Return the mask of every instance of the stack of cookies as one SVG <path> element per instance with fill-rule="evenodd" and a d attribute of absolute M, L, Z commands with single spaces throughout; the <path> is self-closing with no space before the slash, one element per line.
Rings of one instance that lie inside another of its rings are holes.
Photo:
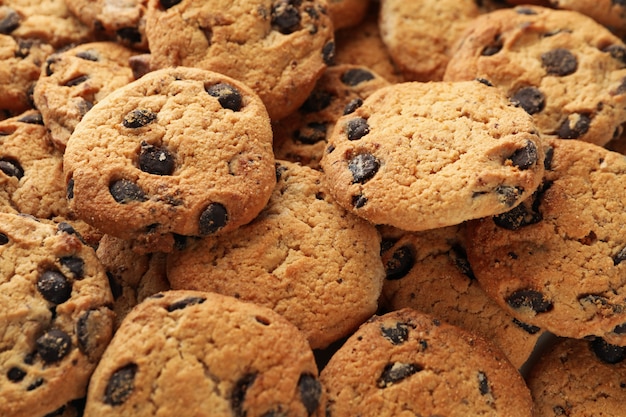
<path fill-rule="evenodd" d="M 227 0 L 32 1 L 6 0 L 0 6 L 0 233 L 0 415 L 15 417 L 174 416 L 183 412 L 197 416 L 556 416 L 619 415 L 626 385 L 626 133 L 626 5 L 617 1 L 571 1 Z"/>

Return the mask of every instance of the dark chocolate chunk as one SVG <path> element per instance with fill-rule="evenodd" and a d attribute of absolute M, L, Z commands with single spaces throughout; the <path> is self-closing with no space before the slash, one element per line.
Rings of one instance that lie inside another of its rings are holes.
<path fill-rule="evenodd" d="M 108 280 L 109 286 L 111 290 L 114 300 L 117 300 L 123 293 L 123 287 L 120 282 L 121 282 L 121 278 L 118 277 L 109 271 L 106 272 L 106 273 Z"/>
<path fill-rule="evenodd" d="M 144 109 L 135 109 L 124 116 L 122 123 L 124 127 L 133 129 L 142 127 L 147 125 L 156 120 L 157 114 L 150 110 Z"/>
<path fill-rule="evenodd" d="M 165 9 L 168 9 L 180 3 L 183 0 L 160 0 L 160 2 L 161 6 Z"/>
<path fill-rule="evenodd" d="M 331 42 L 326 43 L 322 49 L 322 55 L 324 63 L 329 66 L 334 65 L 335 61 L 335 44 L 333 41 L 329 41 Z"/>
<path fill-rule="evenodd" d="M 622 45 L 618 45 L 614 44 L 602 49 L 603 52 L 608 53 L 612 56 L 611 57 L 619 61 L 623 64 L 626 65 L 626 48 Z"/>
<path fill-rule="evenodd" d="M 353 178 L 353 183 L 360 183 L 362 184 L 374 177 L 380 167 L 380 163 L 378 159 L 369 153 L 365 153 L 357 155 L 351 159 L 348 165 L 348 169 L 351 171 Z"/>
<path fill-rule="evenodd" d="M 493 42 L 491 44 L 487 45 L 482 49 L 481 54 L 483 56 L 490 56 L 494 55 L 500 51 L 502 49 L 503 45 L 500 35 L 496 35 L 494 38 Z"/>
<path fill-rule="evenodd" d="M 183 309 L 189 306 L 204 303 L 206 300 L 206 298 L 200 297 L 189 297 L 179 300 L 166 307 L 166 311 L 171 312 L 177 310 Z"/>
<path fill-rule="evenodd" d="M 167 148 L 155 146 L 142 142 L 141 144 L 141 148 L 138 160 L 140 169 L 144 172 L 157 175 L 171 175 L 175 168 L 175 157 Z"/>
<path fill-rule="evenodd" d="M 537 87 L 523 87 L 516 92 L 511 98 L 511 102 L 517 107 L 520 107 L 525 110 L 528 114 L 532 115 L 541 112 L 545 106 L 545 96 Z"/>
<path fill-rule="evenodd" d="M 59 361 L 65 357 L 70 351 L 72 347 L 71 337 L 62 330 L 53 328 L 49 330 L 37 339 L 35 344 L 37 352 L 45 363 L 54 363 Z"/>
<path fill-rule="evenodd" d="M 556 48 L 541 55 L 542 66 L 546 69 L 547 74 L 561 76 L 569 75 L 575 72 L 578 64 L 576 56 L 568 50 L 563 48 Z"/>
<path fill-rule="evenodd" d="M 495 189 L 499 202 L 504 205 L 510 207 L 514 205 L 518 200 L 523 193 L 523 189 L 519 187 L 514 187 L 503 185 L 498 185 Z"/>
<path fill-rule="evenodd" d="M 488 80 L 484 78 L 476 78 L 476 82 L 477 81 L 487 86 L 492 87 L 493 87 L 493 84 Z"/>
<path fill-rule="evenodd" d="M 524 15 L 535 15 L 537 14 L 536 11 L 529 8 L 522 7 L 518 7 L 515 9 L 516 13 Z"/>
<path fill-rule="evenodd" d="M 611 364 L 616 364 L 623 361 L 626 357 L 626 347 L 620 346 L 615 345 L 607 343 L 604 339 L 600 338 L 596 338 L 590 342 L 590 347 L 598 359 L 604 362 Z"/>
<path fill-rule="evenodd" d="M 345 105 L 343 112 L 344 115 L 350 114 L 363 105 L 363 99 L 357 97 Z"/>
<path fill-rule="evenodd" d="M 13 9 L 6 7 L 6 13 L 4 17 L 0 21 L 0 34 L 8 35 L 9 34 L 20 26 L 21 19 L 19 14 Z"/>
<path fill-rule="evenodd" d="M 544 169 L 550 171 L 548 170 L 552 170 L 552 165 L 554 154 L 554 148 L 550 145 L 545 151 L 544 165 Z"/>
<path fill-rule="evenodd" d="M 23 59 L 29 56 L 32 47 L 35 42 L 34 40 L 30 40 L 18 39 L 17 42 L 17 47 L 13 55 L 17 58 Z"/>
<path fill-rule="evenodd" d="M 66 189 L 66 195 L 67 199 L 73 199 L 74 195 L 74 190 L 73 192 L 74 186 L 74 179 L 72 178 L 70 178 L 67 184 Z"/>
<path fill-rule="evenodd" d="M 113 182 L 109 188 L 111 194 L 117 203 L 124 204 L 134 201 L 140 201 L 138 202 L 146 201 L 146 197 L 145 194 L 138 185 L 131 181 L 126 179 L 122 179 Z"/>
<path fill-rule="evenodd" d="M 82 258 L 75 256 L 69 256 L 65 257 L 61 257 L 60 260 L 61 265 L 62 265 L 69 269 L 72 274 L 73 274 L 74 278 L 79 280 L 84 277 L 84 261 Z"/>
<path fill-rule="evenodd" d="M 298 385 L 301 401 L 307 411 L 308 415 L 312 415 L 316 411 L 319 406 L 322 388 L 320 383 L 315 376 L 309 373 L 304 373 L 299 377 Z"/>
<path fill-rule="evenodd" d="M 72 290 L 72 284 L 62 273 L 52 270 L 47 270 L 40 274 L 37 280 L 37 291 L 48 301 L 55 304 L 60 304 L 66 301 L 70 298 Z"/>
<path fill-rule="evenodd" d="M 537 223 L 543 219 L 542 215 L 539 209 L 544 193 L 549 189 L 552 184 L 551 182 L 544 182 L 533 194 L 530 199 L 526 200 L 519 205 L 508 211 L 499 215 L 493 216 L 493 221 L 498 226 L 510 230 L 516 230 L 522 227 Z"/>
<path fill-rule="evenodd" d="M 623 77 L 619 85 L 615 90 L 611 91 L 611 94 L 616 95 L 621 95 L 625 93 L 626 93 L 626 77 Z"/>
<path fill-rule="evenodd" d="M 305 144 L 314 144 L 318 142 L 326 140 L 327 128 L 326 123 L 314 122 L 310 122 L 305 126 L 298 130 L 294 131 L 294 139 L 299 142 Z"/>
<path fill-rule="evenodd" d="M 228 221 L 228 213 L 225 206 L 219 203 L 212 203 L 201 213 L 199 220 L 199 231 L 201 235 L 210 235 L 215 233 L 226 225 Z"/>
<path fill-rule="evenodd" d="M 385 263 L 386 279 L 389 280 L 398 280 L 404 278 L 410 271 L 414 265 L 415 259 L 413 248 L 409 245 L 404 245 L 395 250 L 390 259 Z"/>
<path fill-rule="evenodd" d="M 531 141 L 527 141 L 526 145 L 523 148 L 519 149 L 512 154 L 509 159 L 511 160 L 513 165 L 517 167 L 521 170 L 525 170 L 531 168 L 537 162 L 538 158 L 538 151 L 535 143 Z"/>
<path fill-rule="evenodd" d="M 121 41 L 126 42 L 132 44 L 139 44 L 142 40 L 142 36 L 137 27 L 124 27 L 116 30 L 116 35 Z"/>
<path fill-rule="evenodd" d="M 626 334 L 626 323 L 622 323 L 624 324 L 616 325 L 618 326 L 614 327 L 613 332 L 617 334 Z"/>
<path fill-rule="evenodd" d="M 83 98 L 81 98 L 76 104 L 76 108 L 77 108 L 81 116 L 83 116 L 92 108 L 94 104 L 90 101 L 87 100 Z"/>
<path fill-rule="evenodd" d="M 87 50 L 78 52 L 75 56 L 82 59 L 96 62 L 100 60 L 100 57 L 98 51 L 90 49 Z"/>
<path fill-rule="evenodd" d="M 24 172 L 18 161 L 10 158 L 4 158 L 0 160 L 0 171 L 1 171 L 8 176 L 13 177 L 17 177 L 15 178 L 20 179 L 24 176 Z"/>
<path fill-rule="evenodd" d="M 225 83 L 219 83 L 210 86 L 206 88 L 207 93 L 211 96 L 217 98 L 221 106 L 225 109 L 229 109 L 236 112 L 241 110 L 243 104 L 243 100 L 240 92 L 234 87 L 229 84 Z"/>
<path fill-rule="evenodd" d="M 348 121 L 345 126 L 346 130 L 347 138 L 352 141 L 353 140 L 357 140 L 361 138 L 369 133 L 369 126 L 366 119 L 358 117 L 360 118 L 355 118 Z"/>
<path fill-rule="evenodd" d="M 352 196 L 352 205 L 356 208 L 362 208 L 366 204 L 368 200 L 367 197 L 366 197 L 362 195 L 356 195 Z"/>
<path fill-rule="evenodd" d="M 541 330 L 541 328 L 537 326 L 531 325 L 523 322 L 515 318 L 511 319 L 515 325 L 516 325 L 525 331 L 530 334 L 535 334 Z"/>
<path fill-rule="evenodd" d="M 381 325 L 380 329 L 382 334 L 384 338 L 388 340 L 394 345 L 399 345 L 407 341 L 409 336 L 409 327 L 404 323 L 396 323 L 395 327 L 386 327 Z"/>
<path fill-rule="evenodd" d="M 478 381 L 478 388 L 481 395 L 486 395 L 490 393 L 490 389 L 488 379 L 485 373 L 481 371 L 479 371 L 477 375 Z"/>
<path fill-rule="evenodd" d="M 44 124 L 42 114 L 38 112 L 34 112 L 36 113 L 30 113 L 18 119 L 19 122 L 30 124 L 39 125 L 43 126 Z"/>
<path fill-rule="evenodd" d="M 75 330 L 77 337 L 78 346 L 81 352 L 88 355 L 98 348 L 93 343 L 92 337 L 101 327 L 100 316 L 96 310 L 90 309 L 83 313 L 76 322 Z"/>
<path fill-rule="evenodd" d="M 297 7 L 297 2 L 293 0 L 276 0 L 272 6 L 271 11 L 271 23 L 273 28 L 283 34 L 290 34 L 300 29 L 300 25 L 301 19 L 300 12 Z"/>
<path fill-rule="evenodd" d="M 380 388 L 386 388 L 407 378 L 423 369 L 420 365 L 408 363 L 394 362 L 386 365 L 377 381 L 377 386 Z"/>
<path fill-rule="evenodd" d="M 458 270 L 472 280 L 475 279 L 475 276 L 472 269 L 468 259 L 466 251 L 464 247 L 457 243 L 457 244 L 452 245 L 451 249 L 448 253 L 449 257 Z"/>
<path fill-rule="evenodd" d="M 9 243 L 9 239 L 7 235 L 3 233 L 0 233 L 0 245 L 5 245 Z"/>
<path fill-rule="evenodd" d="M 613 258 L 614 265 L 617 265 L 626 260 L 626 246 L 622 248 Z"/>
<path fill-rule="evenodd" d="M 69 87 L 76 86 L 86 81 L 90 78 L 88 75 L 83 75 L 76 77 L 69 80 L 64 83 L 64 86 Z"/>
<path fill-rule="evenodd" d="M 246 374 L 238 380 L 236 382 L 233 388 L 230 398 L 230 402 L 233 413 L 236 417 L 245 417 L 247 413 L 244 408 L 245 397 L 249 388 L 254 382 L 257 376 L 255 372 Z"/>
<path fill-rule="evenodd" d="M 44 381 L 44 379 L 42 378 L 38 378 L 26 387 L 27 391 L 32 391 L 43 385 Z"/>
<path fill-rule="evenodd" d="M 12 382 L 19 382 L 23 380 L 27 373 L 23 369 L 14 366 L 9 369 L 7 373 L 7 378 Z"/>
<path fill-rule="evenodd" d="M 556 132 L 558 136 L 562 139 L 578 139 L 587 132 L 590 126 L 591 120 L 590 115 L 582 113 L 584 114 L 577 114 L 577 119 L 572 127 L 572 122 L 570 119 L 573 115 L 568 116 L 561 125 Z"/>
<path fill-rule="evenodd" d="M 328 107 L 331 103 L 334 95 L 327 91 L 314 89 L 313 91 L 302 105 L 299 110 L 304 113 L 309 113 L 318 112 Z"/>
<path fill-rule="evenodd" d="M 523 289 L 516 291 L 507 297 L 506 303 L 514 309 L 529 308 L 536 313 L 543 313 L 552 310 L 553 306 L 552 302 L 544 296 L 544 294 L 538 291 L 530 289 Z"/>
<path fill-rule="evenodd" d="M 289 169 L 277 162 L 276 164 L 275 162 L 275 168 L 276 180 L 277 182 L 281 180 L 282 179 L 282 175 Z"/>
<path fill-rule="evenodd" d="M 343 73 L 340 77 L 340 79 L 344 84 L 352 87 L 364 82 L 371 80 L 375 78 L 373 74 L 369 71 L 361 68 L 352 68 Z"/>
<path fill-rule="evenodd" d="M 134 379 L 139 367 L 135 363 L 130 363 L 113 372 L 106 386 L 103 402 L 110 405 L 115 406 L 123 404 L 131 395 L 134 389 Z"/>

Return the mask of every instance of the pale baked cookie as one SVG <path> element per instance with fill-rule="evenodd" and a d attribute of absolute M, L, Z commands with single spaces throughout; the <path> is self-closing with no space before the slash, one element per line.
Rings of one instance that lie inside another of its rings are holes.
<path fill-rule="evenodd" d="M 464 226 L 460 225 L 422 232 L 409 233 L 390 227 L 379 227 L 383 240 L 383 250 L 382 257 L 386 272 L 381 301 L 383 308 L 389 311 L 411 308 L 430 314 L 444 321 L 481 335 L 499 347 L 513 365 L 520 370 L 529 362 L 545 331 L 536 326 L 529 325 L 516 319 L 507 313 L 480 288 L 467 258 L 463 234 Z"/>
<path fill-rule="evenodd" d="M 313 349 L 324 348 L 332 342 L 348 335 L 377 310 L 384 272 L 380 256 L 380 238 L 374 226 L 348 213 L 334 202 L 322 182 L 322 174 L 310 168 L 279 160 L 276 170 L 278 183 L 267 206 L 253 222 L 233 232 L 217 237 L 208 237 L 196 242 L 190 241 L 186 249 L 168 254 L 167 275 L 173 289 L 187 289 L 217 292 L 271 308 L 295 324 L 305 336 Z"/>
<path fill-rule="evenodd" d="M 149 50 L 145 33 L 145 13 L 147 0 L 65 0 L 68 9 L 80 20 L 99 36 L 105 36 L 127 46 L 140 50 Z"/>
<path fill-rule="evenodd" d="M 167 415 L 195 414 L 216 417 L 249 416 L 283 416 L 306 417 L 317 413 L 321 394 L 318 372 L 312 352 L 305 339 L 293 325 L 272 310 L 218 294 L 193 291 L 170 291 L 157 294 L 147 299 L 130 312 L 116 333 L 92 377 L 89 387 L 85 411 L 85 417 L 131 416 L 135 417 L 154 416 L 167 410 Z"/>
<path fill-rule="evenodd" d="M 370 0 L 327 0 L 327 9 L 332 21 L 334 29 L 336 30 L 344 28 L 357 26 L 365 17 L 369 8 Z"/>
<path fill-rule="evenodd" d="M 626 36 L 626 2 L 623 0 L 549 0 L 550 5 L 555 8 L 560 9 L 576 11 L 592 18 L 601 24 L 605 26 L 618 35 L 622 37 Z"/>
<path fill-rule="evenodd" d="M 33 100 L 37 108 L 42 114 L 45 125 L 50 130 L 51 138 L 60 150 L 64 150 L 68 139 L 77 124 L 91 107 L 112 91 L 134 80 L 133 73 L 128 62 L 134 51 L 114 42 L 94 42 L 79 45 L 50 55 L 43 66 L 33 92 Z"/>
<path fill-rule="evenodd" d="M 113 314 L 109 307 L 112 299 L 105 274 L 92 249 L 82 244 L 75 234 L 66 233 L 63 228 L 41 223 L 29 216 L 0 213 L 0 318 L 0 329 L 2 348 L 0 355 L 0 384 L 2 391 L 0 398 L 0 414 L 4 416 L 21 417 L 41 416 L 58 409 L 72 400 L 84 397 L 89 379 L 112 335 Z"/>
<path fill-rule="evenodd" d="M 600 339 L 590 341 L 571 339 L 562 339 L 554 347 L 545 352 L 533 369 L 527 380 L 532 396 L 537 416 L 565 416 L 572 417 L 595 416 L 619 416 L 623 414 L 626 382 L 626 348 L 611 345 Z"/>
<path fill-rule="evenodd" d="M 204 236 L 229 231 L 249 222 L 258 214 L 268 201 L 276 181 L 270 122 L 262 102 L 252 90 L 240 82 L 223 75 L 195 68 L 180 67 L 155 71 L 113 92 L 97 103 L 83 118 L 68 141 L 64 157 L 64 168 L 70 205 L 78 217 L 105 233 L 142 244 L 146 252 L 166 252 L 172 250 L 177 235 Z"/>
<path fill-rule="evenodd" d="M 520 6 L 515 8 L 499 10 L 476 18 L 468 28 L 447 66 L 444 79 L 448 81 L 483 79 L 502 90 L 513 103 L 532 115 L 542 134 L 564 139 L 577 139 L 601 145 L 605 144 L 618 135 L 626 118 L 626 45 L 607 29 L 592 19 L 579 13 L 533 6 Z"/>
<path fill-rule="evenodd" d="M 146 15 L 146 32 L 150 46 L 152 67 L 186 66 L 199 67 L 224 74 L 248 84 L 262 99 L 271 118 L 275 121 L 286 116 L 299 107 L 308 96 L 327 64 L 332 62 L 334 48 L 332 23 L 327 13 L 325 1 L 313 0 L 292 1 L 288 0 L 177 0 L 171 1 L 149 0 Z"/>
<path fill-rule="evenodd" d="M 326 137 L 333 130 L 336 120 L 344 114 L 351 112 L 359 106 L 364 99 L 379 88 L 389 85 L 389 82 L 368 68 L 361 66 L 344 64 L 328 67 L 310 95 L 299 109 L 285 118 L 272 124 L 274 135 L 274 152 L 277 159 L 292 161 L 318 169 L 321 157 L 327 145 Z"/>
<path fill-rule="evenodd" d="M 329 144 L 322 158 L 321 165 L 332 194 L 343 207 L 376 224 L 388 224 L 405 230 L 418 231 L 458 224 L 466 220 L 508 211 L 533 193 L 542 179 L 544 157 L 541 139 L 530 116 L 510 103 L 499 90 L 476 81 L 464 82 L 401 83 L 382 88 L 370 95 L 355 111 L 340 118 L 328 140 Z"/>
<path fill-rule="evenodd" d="M 477 279 L 488 294 L 513 316 L 526 323 L 544 328 L 559 336 L 578 338 L 593 336 L 603 337 L 611 344 L 626 345 L 626 312 L 623 307 L 626 289 L 626 239 L 623 228 L 626 223 L 626 192 L 623 186 L 626 173 L 626 158 L 622 155 L 582 141 L 566 141 L 553 139 L 547 152 L 544 180 L 535 195 L 507 213 L 474 221 L 468 225 L 468 258 Z"/>
<path fill-rule="evenodd" d="M 402 415 L 439 416 L 532 416 L 532 401 L 529 391 L 520 375 L 497 347 L 479 336 L 412 309 L 404 309 L 374 317 L 361 326 L 335 354 L 321 372 L 320 379 L 326 395 L 323 407 L 326 417 L 357 415 L 364 417 L 393 417 Z"/>

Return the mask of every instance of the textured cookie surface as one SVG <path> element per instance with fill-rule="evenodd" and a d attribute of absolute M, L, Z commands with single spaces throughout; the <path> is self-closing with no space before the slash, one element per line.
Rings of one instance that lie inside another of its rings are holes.
<path fill-rule="evenodd" d="M 317 376 L 318 371 L 310 348 L 296 328 L 279 315 L 268 309 L 217 294 L 192 291 L 172 291 L 161 293 L 147 299 L 136 307 L 125 319 L 107 349 L 90 382 L 85 412 L 85 417 L 126 416 L 153 416 L 166 409 L 169 415 L 184 414 L 219 417 L 246 416 L 310 416 L 318 410 L 321 389 Z"/>
<path fill-rule="evenodd" d="M 112 91 L 133 81 L 133 74 L 128 62 L 133 53 L 130 49 L 112 42 L 96 42 L 83 44 L 52 54 L 43 66 L 33 92 L 33 100 L 37 108 L 42 114 L 45 125 L 50 130 L 51 138 L 59 149 L 64 150 L 68 139 L 79 121 L 96 103 Z"/>
<path fill-rule="evenodd" d="M 619 37 L 626 35 L 626 3 L 622 0 L 549 0 L 550 5 L 558 9 L 570 10 L 579 12 L 592 18 L 616 33 Z"/>
<path fill-rule="evenodd" d="M 304 101 L 321 75 L 327 63 L 331 61 L 334 48 L 332 23 L 325 7 L 326 2 L 314 0 L 293 1 L 281 0 L 186 0 L 170 2 L 150 0 L 148 4 L 146 30 L 151 52 L 151 65 L 156 68 L 179 65 L 203 68 L 225 74 L 249 85 L 263 100 L 272 119 L 279 119 L 291 113 Z"/>
<path fill-rule="evenodd" d="M 500 350 L 485 340 L 473 334 L 412 309 L 404 309 L 370 319 L 359 328 L 334 355 L 321 373 L 320 379 L 326 393 L 324 409 L 327 417 L 352 415 L 388 417 L 401 415 L 490 416 L 532 416 L 532 403 L 529 391 L 517 370 L 506 360 Z"/>
<path fill-rule="evenodd" d="M 377 224 L 387 224 L 406 230 L 418 231 L 457 224 L 469 219 L 507 211 L 532 194 L 540 182 L 543 171 L 543 148 L 531 117 L 509 103 L 499 90 L 476 81 L 457 83 L 401 83 L 382 88 L 365 99 L 362 106 L 339 119 L 329 138 L 329 145 L 320 162 L 333 195 L 342 206 Z"/>
<path fill-rule="evenodd" d="M 381 300 L 385 311 L 392 311 L 404 308 L 412 308 L 432 315 L 449 323 L 481 335 L 496 344 L 517 369 L 522 369 L 531 357 L 541 337 L 545 332 L 538 327 L 523 323 L 507 313 L 480 288 L 467 259 L 462 225 L 421 232 L 410 233 L 388 227 L 380 227 L 383 240 L 383 250 L 382 259 L 386 269 L 386 273 Z"/>
<path fill-rule="evenodd" d="M 516 8 L 500 10 L 476 18 L 469 27 L 451 58 L 443 79 L 450 81 L 468 80 L 478 78 L 484 79 L 503 91 L 512 102 L 532 115 L 538 127 L 543 134 L 565 139 L 578 139 L 600 145 L 604 145 L 621 132 L 621 126 L 626 120 L 625 106 L 626 98 L 626 45 L 607 29 L 592 19 L 577 12 L 550 9 L 537 6 L 521 6 Z"/>
<path fill-rule="evenodd" d="M 0 329 L 2 349 L 0 355 L 0 384 L 2 391 L 0 398 L 0 414 L 4 416 L 23 417 L 40 416 L 58 409 L 68 402 L 85 396 L 88 380 L 112 336 L 113 314 L 109 307 L 112 299 L 106 276 L 92 249 L 83 245 L 76 235 L 62 225 L 56 227 L 38 222 L 32 217 L 10 214 L 0 214 L 0 300 Z"/>
<path fill-rule="evenodd" d="M 233 232 L 217 237 L 209 237 L 197 242 L 190 242 L 186 249 L 168 254 L 168 280 L 174 289 L 189 289 L 218 292 L 272 308 L 296 325 L 305 335 L 313 348 L 323 348 L 339 338 L 346 336 L 376 311 L 384 273 L 380 255 L 380 238 L 374 226 L 347 212 L 335 203 L 322 182 L 321 172 L 281 160 L 277 167 L 278 183 L 268 205 L 254 221 Z"/>
<path fill-rule="evenodd" d="M 626 314 L 623 307 L 626 288 L 626 241 L 622 228 L 626 221 L 626 193 L 623 186 L 626 169 L 626 157 L 598 146 L 580 141 L 564 141 L 556 139 L 551 141 L 548 153 L 544 182 L 533 196 L 509 212 L 475 221 L 469 225 L 467 253 L 475 275 L 487 293 L 512 315 L 524 322 L 541 327 L 560 336 L 579 338 L 595 335 L 602 337 L 612 344 L 626 345 Z"/>
<path fill-rule="evenodd" d="M 115 91 L 96 104 L 83 118 L 70 138 L 64 156 L 64 166 L 71 206 L 79 217 L 106 233 L 122 238 L 144 242 L 147 251 L 168 251 L 172 249 L 176 235 L 202 236 L 232 230 L 252 220 L 267 203 L 275 182 L 275 175 L 271 126 L 262 101 L 248 87 L 223 75 L 199 69 L 181 67 L 155 71 Z"/>

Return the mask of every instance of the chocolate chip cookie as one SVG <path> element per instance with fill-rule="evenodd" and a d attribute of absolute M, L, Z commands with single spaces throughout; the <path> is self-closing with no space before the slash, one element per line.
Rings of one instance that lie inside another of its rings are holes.
<path fill-rule="evenodd" d="M 549 0 L 549 4 L 554 8 L 575 11 L 587 15 L 608 28 L 619 36 L 624 37 L 626 34 L 626 3 L 622 0 Z"/>

